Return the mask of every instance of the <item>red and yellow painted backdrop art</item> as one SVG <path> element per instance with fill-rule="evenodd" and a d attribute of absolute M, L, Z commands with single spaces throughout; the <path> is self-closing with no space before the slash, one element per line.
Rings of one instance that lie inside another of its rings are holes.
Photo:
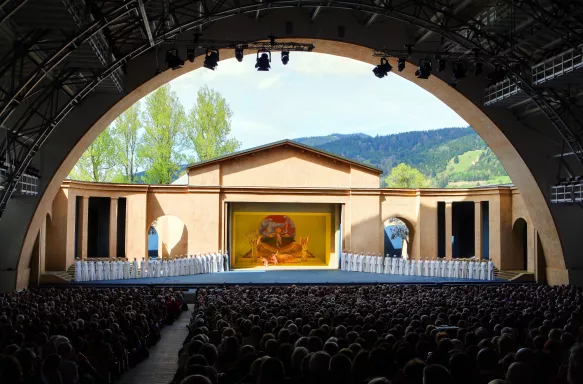
<path fill-rule="evenodd" d="M 261 266 L 304 265 L 326 265 L 329 252 L 330 226 L 330 213 L 275 213 L 253 212 L 235 212 L 233 224 L 233 245 L 234 267 L 239 268 Z"/>

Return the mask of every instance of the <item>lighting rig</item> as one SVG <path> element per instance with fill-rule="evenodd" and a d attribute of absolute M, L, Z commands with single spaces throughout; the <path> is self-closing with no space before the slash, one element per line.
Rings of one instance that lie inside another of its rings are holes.
<path fill-rule="evenodd" d="M 457 82 L 466 77 L 468 72 L 468 68 L 471 68 L 471 73 L 476 76 L 480 76 L 484 69 L 484 64 L 477 54 L 472 55 L 451 53 L 447 52 L 437 52 L 417 51 L 413 49 L 413 45 L 405 45 L 404 49 L 377 49 L 373 50 L 373 57 L 381 57 L 381 63 L 373 69 L 374 75 L 380 78 L 385 76 L 378 76 L 377 73 L 385 73 L 380 70 L 384 62 L 387 62 L 388 57 L 392 57 L 397 58 L 397 68 L 400 73 L 405 69 L 407 61 L 412 62 L 417 62 L 418 66 L 415 74 L 418 79 L 428 79 L 431 75 L 434 69 L 438 72 L 445 72 L 448 66 L 447 63 L 451 62 L 452 80 L 450 85 L 455 86 Z M 506 71 L 500 66 L 494 66 L 494 71 L 488 74 L 487 78 L 489 83 L 498 81 L 506 75 Z"/>
<path fill-rule="evenodd" d="M 253 51 L 257 52 L 256 63 L 255 67 L 259 71 L 268 71 L 271 67 L 272 52 L 281 52 L 281 61 L 283 65 L 287 65 L 290 59 L 290 52 L 311 52 L 316 47 L 312 44 L 289 42 L 278 42 L 274 36 L 269 36 L 269 41 L 265 42 L 251 42 L 251 43 L 231 41 L 205 40 L 201 40 L 199 34 L 195 34 L 194 40 L 188 47 L 186 53 L 186 57 L 190 62 L 194 62 L 197 49 L 205 50 L 204 67 L 211 70 L 215 70 L 218 66 L 220 60 L 219 53 L 220 49 L 234 49 L 235 53 L 235 57 L 238 62 L 243 62 L 245 51 Z M 180 68 L 184 65 L 184 60 L 181 59 L 176 48 L 167 50 L 166 57 L 167 68 L 174 70 Z"/>

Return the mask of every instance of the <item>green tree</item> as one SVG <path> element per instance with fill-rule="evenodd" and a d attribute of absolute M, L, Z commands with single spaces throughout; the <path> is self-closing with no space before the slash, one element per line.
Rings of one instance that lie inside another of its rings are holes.
<path fill-rule="evenodd" d="M 184 110 L 175 93 L 171 91 L 169 84 L 159 88 L 146 99 L 144 118 L 144 131 L 141 145 L 138 151 L 138 157 L 145 167 L 145 174 L 143 181 L 150 184 L 169 184 L 174 180 L 180 170 L 180 165 L 186 160 L 183 153 L 184 147 L 186 117 Z"/>
<path fill-rule="evenodd" d="M 459 162 L 459 157 L 457 154 L 453 159 L 454 164 L 458 164 Z"/>
<path fill-rule="evenodd" d="M 196 160 L 202 161 L 221 156 L 235 151 L 240 148 L 241 143 L 234 138 L 228 137 L 231 132 L 231 119 L 233 114 L 228 104 L 219 92 L 205 86 L 199 89 L 196 101 L 188 116 L 188 124 L 186 130 L 186 134 L 194 149 L 196 156 Z"/>
<path fill-rule="evenodd" d="M 140 109 L 140 103 L 137 102 L 117 118 L 112 128 L 112 135 L 115 141 L 116 148 L 115 160 L 119 169 L 118 173 L 114 179 L 116 182 L 131 183 L 136 182 L 136 175 L 139 165 L 138 150 L 140 147 L 140 130 L 142 125 Z"/>
<path fill-rule="evenodd" d="M 95 182 L 111 182 L 114 174 L 114 168 L 116 163 L 115 158 L 115 143 L 111 135 L 109 127 L 100 134 L 84 153 L 77 163 L 69 176 L 70 179 Z"/>
<path fill-rule="evenodd" d="M 401 163 L 392 169 L 390 174 L 386 177 L 386 185 L 390 188 L 423 188 L 427 186 L 427 182 L 425 178 L 421 172 L 415 168 L 403 163 Z"/>

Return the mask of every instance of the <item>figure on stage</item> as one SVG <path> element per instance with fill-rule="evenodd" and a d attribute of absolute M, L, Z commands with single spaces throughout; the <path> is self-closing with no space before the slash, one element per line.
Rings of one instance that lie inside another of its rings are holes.
<path fill-rule="evenodd" d="M 388 253 L 385 257 L 384 260 L 384 274 L 390 274 L 391 272 L 391 259 Z"/>
<path fill-rule="evenodd" d="M 269 264 L 267 258 L 263 257 L 262 259 L 263 265 L 264 267 L 268 267 Z"/>
<path fill-rule="evenodd" d="M 95 267 L 95 263 L 93 260 L 89 262 L 89 277 L 90 281 L 95 281 L 96 279 Z"/>
<path fill-rule="evenodd" d="M 278 264 L 278 262 L 277 253 L 276 253 L 272 255 L 270 260 L 273 265 L 273 266 L 277 266 Z"/>
<path fill-rule="evenodd" d="M 495 280 L 494 268 L 494 264 L 491 260 L 487 262 L 488 266 L 488 280 Z"/>
<path fill-rule="evenodd" d="M 80 260 L 76 260 L 75 263 L 75 281 L 80 282 L 78 281 L 82 281 L 82 263 Z"/>

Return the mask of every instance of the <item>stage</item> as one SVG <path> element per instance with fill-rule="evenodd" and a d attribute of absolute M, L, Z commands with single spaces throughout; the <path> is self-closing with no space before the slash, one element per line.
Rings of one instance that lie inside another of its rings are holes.
<path fill-rule="evenodd" d="M 284 270 L 280 269 L 266 270 L 254 270 L 238 270 L 218 273 L 156 278 L 93 281 L 89 282 L 72 282 L 72 284 L 96 286 L 122 286 L 126 285 L 131 286 L 145 285 L 182 286 L 235 285 L 289 285 L 293 284 L 304 285 L 333 284 L 341 285 L 346 284 L 350 285 L 371 284 L 476 284 L 508 283 L 506 280 L 498 279 L 494 281 L 490 281 L 471 279 L 461 279 L 383 274 L 334 270 L 313 270 L 309 269 L 299 270 Z"/>

